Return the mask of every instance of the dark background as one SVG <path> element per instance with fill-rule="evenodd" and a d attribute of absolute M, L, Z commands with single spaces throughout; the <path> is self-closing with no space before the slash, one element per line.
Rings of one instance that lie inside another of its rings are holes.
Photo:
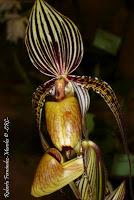
<path fill-rule="evenodd" d="M 84 46 L 84 56 L 81 64 L 74 74 L 94 76 L 98 76 L 109 83 L 112 87 L 117 95 L 122 107 L 124 113 L 127 132 L 128 145 L 131 153 L 134 154 L 134 129 L 133 125 L 134 109 L 134 2 L 130 0 L 65 0 L 50 0 L 48 2 L 64 14 L 74 21 L 79 28 L 83 38 Z M 15 43 L 11 40 L 7 40 L 7 26 L 8 20 L 3 20 L 5 15 L 2 12 L 0 27 L 0 93 L 0 122 L 1 126 L 0 139 L 0 145 L 3 145 L 3 119 L 8 116 L 10 121 L 10 129 L 9 133 L 10 143 L 10 199 L 16 200 L 20 199 L 27 200 L 36 199 L 30 196 L 30 189 L 34 174 L 37 164 L 43 153 L 35 123 L 31 102 L 32 94 L 39 85 L 48 79 L 39 72 L 31 63 L 28 57 L 24 43 L 24 38 L 20 39 Z M 116 137 L 118 131 L 115 120 L 110 110 L 100 97 L 91 92 L 91 103 L 89 112 L 94 114 L 94 121 L 95 125 L 90 135 L 90 139 L 97 143 L 101 148 L 108 171 L 113 184 L 116 186 L 123 180 L 123 177 L 116 177 L 111 174 L 112 162 L 115 155 L 123 152 L 123 148 L 119 143 Z M 93 46 L 93 43 L 97 29 L 102 29 L 120 37 L 122 41 L 121 45 L 116 55 L 112 55 Z M 68 185 L 66 188 L 47 197 L 43 197 L 38 199 L 73 199 L 73 195 Z M 28 17 L 30 9 L 34 1 L 21 1 L 21 9 L 17 11 L 19 15 Z M 3 161 L 3 148 L 1 148 L 1 164 Z M 2 163 L 1 180 L 3 183 L 3 164 Z M 0 199 L 4 199 L 2 190 Z M 14 9 L 9 12 L 16 12 Z"/>

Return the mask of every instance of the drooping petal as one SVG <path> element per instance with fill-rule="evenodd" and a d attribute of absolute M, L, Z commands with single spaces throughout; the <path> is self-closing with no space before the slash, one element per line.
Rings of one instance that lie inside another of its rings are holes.
<path fill-rule="evenodd" d="M 83 141 L 82 143 L 84 154 L 84 173 L 80 179 L 80 180 L 76 182 L 78 189 L 81 195 L 81 199 L 84 200 L 104 200 L 105 188 L 105 176 L 104 167 L 101 158 L 100 152 L 96 144 L 91 141 Z"/>
<path fill-rule="evenodd" d="M 122 114 L 121 109 L 116 96 L 113 90 L 110 86 L 109 84 L 104 81 L 100 80 L 97 78 L 93 78 L 86 76 L 81 76 L 83 77 L 77 76 L 72 76 L 74 75 L 70 76 L 69 75 L 68 79 L 72 80 L 83 86 L 86 89 L 91 89 L 101 96 L 105 101 L 113 113 L 115 117 L 121 134 L 122 140 L 124 147 L 126 153 L 128 157 L 130 175 L 129 177 L 129 181 L 131 196 L 133 197 L 132 181 L 131 174 L 131 164 L 129 152 L 126 136 L 126 133 L 123 121 L 123 117 Z"/>
<path fill-rule="evenodd" d="M 28 26 L 27 28 L 25 41 L 28 52 L 31 60 L 35 67 L 41 72 L 46 75 L 55 77 L 61 75 L 66 75 L 74 71 L 78 66 L 81 61 L 83 54 L 83 45 L 81 36 L 79 30 L 71 20 L 61 14 L 53 8 L 47 3 L 43 0 L 36 0 L 31 13 Z"/>
<path fill-rule="evenodd" d="M 54 86 L 53 86 L 55 79 L 53 79 L 51 80 L 46 82 L 37 88 L 35 92 L 33 94 L 32 103 L 35 111 L 35 115 L 37 127 L 39 131 L 40 136 L 43 148 L 44 148 L 44 150 L 48 149 L 49 146 L 46 141 L 41 130 L 41 126 L 42 112 L 45 102 L 45 98 L 47 94 L 49 94 L 53 95 L 53 90 Z"/>
<path fill-rule="evenodd" d="M 71 77 L 76 83 L 77 81 L 77 84 L 82 86 L 86 89 L 91 89 L 101 96 L 105 101 L 113 113 L 116 119 L 121 133 L 124 140 L 125 135 L 124 130 L 124 129 L 122 121 L 122 115 L 119 103 L 118 102 L 117 98 L 114 92 L 110 86 L 104 81 L 100 80 L 97 78 L 93 78 L 85 76 L 79 77 L 81 76 L 68 76 Z"/>

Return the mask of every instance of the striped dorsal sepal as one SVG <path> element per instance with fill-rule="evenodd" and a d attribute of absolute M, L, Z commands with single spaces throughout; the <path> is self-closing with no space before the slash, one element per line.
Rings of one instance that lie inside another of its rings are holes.
<path fill-rule="evenodd" d="M 73 72 L 78 66 L 83 56 L 83 44 L 80 32 L 74 23 L 69 19 L 57 11 L 47 3 L 42 0 L 36 0 L 31 13 L 26 33 L 25 41 L 29 56 L 32 62 L 37 69 L 44 74 L 49 75 L 47 76 L 57 77 L 61 75 L 65 76 Z"/>

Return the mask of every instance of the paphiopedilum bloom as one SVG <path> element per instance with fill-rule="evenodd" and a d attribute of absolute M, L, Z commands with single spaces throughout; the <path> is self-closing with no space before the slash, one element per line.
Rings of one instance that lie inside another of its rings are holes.
<path fill-rule="evenodd" d="M 86 76 L 78 76 L 72 75 L 79 65 L 83 56 L 83 44 L 81 35 L 75 24 L 69 19 L 57 11 L 43 0 L 36 0 L 31 12 L 29 23 L 27 28 L 25 41 L 29 56 L 33 64 L 39 71 L 45 75 L 52 77 L 50 80 L 38 87 L 33 95 L 33 100 L 38 128 L 43 146 L 45 150 L 49 148 L 49 145 L 41 130 L 42 130 L 41 122 L 43 113 L 45 113 L 45 119 L 48 132 L 53 144 L 59 151 L 50 149 L 44 156 L 39 166 L 39 171 L 37 168 L 37 178 L 35 178 L 35 183 L 32 189 L 34 196 L 41 196 L 44 194 L 52 193 L 51 189 L 52 187 L 54 192 L 76 178 L 85 171 L 84 167 L 87 166 L 89 180 L 87 181 L 83 176 L 78 185 L 80 193 L 83 193 L 83 187 L 81 188 L 83 182 L 87 185 L 89 181 L 93 182 L 93 188 L 95 188 L 95 179 L 92 175 L 96 176 L 96 173 L 100 173 L 102 166 L 96 158 L 97 154 L 92 157 L 87 154 L 86 163 L 83 165 L 81 158 L 62 164 L 60 151 L 65 150 L 67 158 L 71 158 L 71 150 L 74 149 L 76 154 L 80 154 L 83 148 L 85 148 L 81 139 L 86 138 L 85 123 L 85 116 L 89 108 L 90 102 L 90 97 L 88 91 L 90 89 L 99 94 L 105 101 L 113 113 L 117 121 L 126 151 L 128 153 L 122 122 L 122 117 L 117 99 L 115 94 L 111 87 L 104 81 L 94 78 Z M 60 168 L 59 173 L 60 173 L 59 178 L 52 176 L 53 172 L 48 177 L 52 180 L 49 182 L 50 192 L 47 183 L 47 177 L 45 183 L 40 181 L 39 177 L 48 169 L 47 176 L 49 173 L 48 166 L 54 164 L 54 162 L 56 167 Z M 72 174 L 72 179 L 69 179 L 66 172 L 69 168 L 71 163 L 72 170 L 78 167 L 78 174 Z M 93 148 L 93 152 L 97 152 L 95 145 L 91 145 L 90 142 L 86 142 L 87 146 L 86 151 L 91 153 Z M 104 194 L 99 198 L 96 190 L 95 195 L 90 199 L 103 199 Z M 121 200 L 124 195 L 124 183 L 123 185 L 123 191 Z M 98 181 L 100 181 L 102 176 L 100 174 Z M 94 171 L 91 175 L 90 169 Z M 94 168 L 94 163 L 98 166 Z M 88 195 L 88 190 L 84 194 Z M 57 185 L 55 185 L 55 180 L 57 181 Z M 78 166 L 74 163 L 79 163 Z M 61 187 L 60 185 L 60 181 L 61 179 Z"/>
<path fill-rule="evenodd" d="M 34 5 L 30 16 L 29 23 L 27 28 L 25 41 L 29 56 L 34 66 L 42 73 L 48 76 L 52 77 L 52 79 L 38 87 L 35 92 L 33 96 L 33 103 L 35 107 L 38 128 L 41 129 L 40 125 L 43 107 L 45 103 L 45 99 L 48 94 L 54 96 L 59 101 L 65 97 L 74 94 L 77 96 L 80 107 L 82 118 L 84 119 L 86 113 L 89 107 L 90 101 L 88 90 L 91 89 L 102 96 L 105 101 L 112 111 L 115 116 L 121 132 L 124 142 L 124 133 L 123 128 L 121 122 L 121 118 L 120 107 L 117 100 L 115 94 L 112 89 L 105 81 L 99 80 L 96 77 L 80 76 L 71 75 L 72 72 L 77 69 L 82 59 L 83 55 L 83 44 L 81 35 L 78 29 L 74 23 L 69 19 L 57 11 L 53 8 L 46 2 L 42 0 L 37 0 Z"/>

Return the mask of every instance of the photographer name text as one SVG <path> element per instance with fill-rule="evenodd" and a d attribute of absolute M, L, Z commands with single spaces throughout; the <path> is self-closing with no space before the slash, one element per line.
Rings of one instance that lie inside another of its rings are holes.
<path fill-rule="evenodd" d="M 4 146 L 4 153 L 3 151 L 4 157 L 3 161 L 4 165 L 4 176 L 3 174 L 4 182 L 3 190 L 4 192 L 4 196 L 5 198 L 9 198 L 10 194 L 10 189 L 9 184 L 10 186 L 9 171 L 9 160 L 10 162 L 9 155 L 9 136 L 10 122 L 8 117 L 7 116 L 4 120 L 4 138 L 3 142 Z"/>

